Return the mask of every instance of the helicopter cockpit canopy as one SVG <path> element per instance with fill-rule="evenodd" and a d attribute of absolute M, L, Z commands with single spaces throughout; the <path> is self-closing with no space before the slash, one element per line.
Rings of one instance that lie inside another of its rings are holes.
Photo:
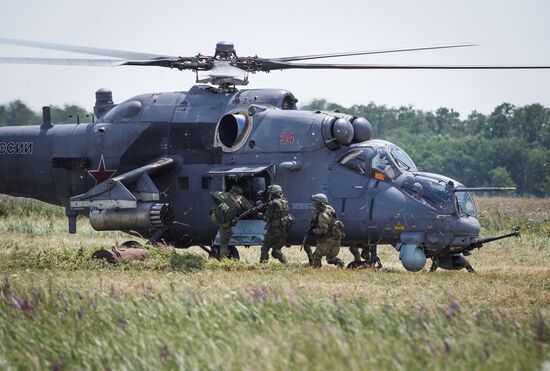
<path fill-rule="evenodd" d="M 472 196 L 467 192 L 457 192 L 456 195 L 457 205 L 460 213 L 463 214 L 470 216 L 476 217 L 477 215 L 477 211 Z"/>
<path fill-rule="evenodd" d="M 373 149 L 369 147 L 365 147 L 363 148 L 353 149 L 347 153 L 338 160 L 338 164 L 341 166 L 359 174 L 368 176 L 370 173 L 370 161 L 373 153 Z"/>
<path fill-rule="evenodd" d="M 446 182 L 433 178 L 421 176 L 407 176 L 401 185 L 401 189 L 409 196 L 421 204 L 433 210 L 445 210 L 449 213 L 452 212 L 453 208 L 451 201 L 453 198 L 453 193 L 447 186 Z"/>
<path fill-rule="evenodd" d="M 337 160 L 339 165 L 361 175 L 370 176 L 372 172 L 377 180 L 392 180 L 396 178 L 404 172 L 417 170 L 415 164 L 405 151 L 400 148 L 395 146 L 389 147 L 380 147 L 376 149 L 369 147 L 360 147 L 352 149 Z"/>
<path fill-rule="evenodd" d="M 393 146 L 391 147 L 382 147 L 376 149 L 371 165 L 375 178 L 381 180 L 389 179 L 391 180 L 395 179 L 404 172 L 413 171 L 417 170 L 416 166 L 412 160 L 400 147 Z"/>
<path fill-rule="evenodd" d="M 393 160 L 399 169 L 403 169 L 407 171 L 415 171 L 417 170 L 416 166 L 413 161 L 408 155 L 407 153 L 398 147 L 392 147 L 389 151 Z"/>

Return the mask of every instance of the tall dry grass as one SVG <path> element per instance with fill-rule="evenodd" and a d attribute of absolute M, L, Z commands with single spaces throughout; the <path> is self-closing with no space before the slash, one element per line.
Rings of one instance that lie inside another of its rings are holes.
<path fill-rule="evenodd" d="M 127 237 L 120 233 L 98 233 L 90 229 L 86 220 L 79 220 L 79 227 L 85 233 L 74 236 L 67 235 L 65 218 L 58 208 L 35 202 L 0 198 L 0 268 L 0 369 L 321 369 L 540 369 L 549 358 L 550 254 L 548 200 L 523 200 L 503 198 L 477 199 L 483 235 L 503 233 L 516 223 L 526 225 L 523 239 L 508 239 L 489 244 L 468 258 L 478 271 L 475 275 L 462 272 L 411 273 L 404 271 L 392 246 L 381 246 L 379 250 L 385 269 L 352 271 L 325 266 L 319 270 L 306 267 L 306 255 L 296 247 L 283 249 L 291 264 L 283 266 L 276 262 L 260 265 L 258 248 L 241 249 L 242 261 L 211 261 L 197 248 L 175 253 L 169 250 L 154 253 L 151 260 L 117 265 L 92 261 L 87 257 L 95 249 L 123 242 Z M 352 258 L 346 248 L 340 254 L 348 262 Z"/>

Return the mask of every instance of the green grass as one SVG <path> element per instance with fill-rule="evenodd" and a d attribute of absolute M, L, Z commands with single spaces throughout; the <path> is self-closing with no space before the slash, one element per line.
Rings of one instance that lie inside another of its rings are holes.
<path fill-rule="evenodd" d="M 0 334 L 3 340 L 0 347 L 0 366 L 47 368 L 62 366 L 98 369 L 181 367 L 187 369 L 309 369 L 430 368 L 501 369 L 514 365 L 518 368 L 532 368 L 542 362 L 548 349 L 548 325 L 539 313 L 519 321 L 497 311 L 485 310 L 473 313 L 463 308 L 456 299 L 450 297 L 445 305 L 432 307 L 420 306 L 403 309 L 390 305 L 379 307 L 371 305 L 364 297 L 341 302 L 336 292 L 332 297 L 292 294 L 276 291 L 265 285 L 251 286 L 244 290 L 230 291 L 225 296 L 213 299 L 198 291 L 176 292 L 159 292 L 145 285 L 140 292 L 125 293 L 112 286 L 87 293 L 71 290 L 60 290 L 53 285 L 41 288 L 11 287 L 10 280 L 4 280 L 3 298 L 0 302 Z"/>
<path fill-rule="evenodd" d="M 197 248 L 183 251 L 151 250 L 148 260 L 115 265 L 88 259 L 94 250 L 125 241 L 128 237 L 118 232 L 100 233 L 92 231 L 85 220 L 79 220 L 80 235 L 66 235 L 66 222 L 60 209 L 32 201 L 0 198 L 0 210 L 9 210 L 0 220 L 0 369 L 313 369 L 515 369 L 540 370 L 550 359 L 550 239 L 547 200 L 483 199 L 478 201 L 484 235 L 503 233 L 514 224 L 528 223 L 523 238 L 502 240 L 475 251 L 469 259 L 479 273 L 473 274 L 446 271 L 411 273 L 404 271 L 392 246 L 381 246 L 379 250 L 385 269 L 352 271 L 326 266 L 318 270 L 306 267 L 307 256 L 296 247 L 284 250 L 290 262 L 287 267 L 273 261 L 264 266 L 258 263 L 258 248 L 241 249 L 242 261 L 213 261 Z M 352 258 L 345 247 L 340 256 L 348 262 Z"/>

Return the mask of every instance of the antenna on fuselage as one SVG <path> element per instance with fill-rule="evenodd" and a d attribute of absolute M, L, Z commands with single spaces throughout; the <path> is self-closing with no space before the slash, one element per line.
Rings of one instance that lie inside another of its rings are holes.
<path fill-rule="evenodd" d="M 46 130 L 52 127 L 53 127 L 53 125 L 51 121 L 51 111 L 49 106 L 43 106 L 42 109 L 42 120 L 41 129 L 46 129 Z"/>

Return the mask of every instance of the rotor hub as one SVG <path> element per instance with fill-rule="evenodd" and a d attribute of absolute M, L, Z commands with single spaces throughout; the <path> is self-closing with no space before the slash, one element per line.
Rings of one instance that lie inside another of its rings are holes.
<path fill-rule="evenodd" d="M 236 57 L 236 53 L 233 42 L 223 41 L 221 41 L 216 44 L 215 55 L 214 53 L 215 58 L 220 59 L 229 59 L 232 57 Z"/>

